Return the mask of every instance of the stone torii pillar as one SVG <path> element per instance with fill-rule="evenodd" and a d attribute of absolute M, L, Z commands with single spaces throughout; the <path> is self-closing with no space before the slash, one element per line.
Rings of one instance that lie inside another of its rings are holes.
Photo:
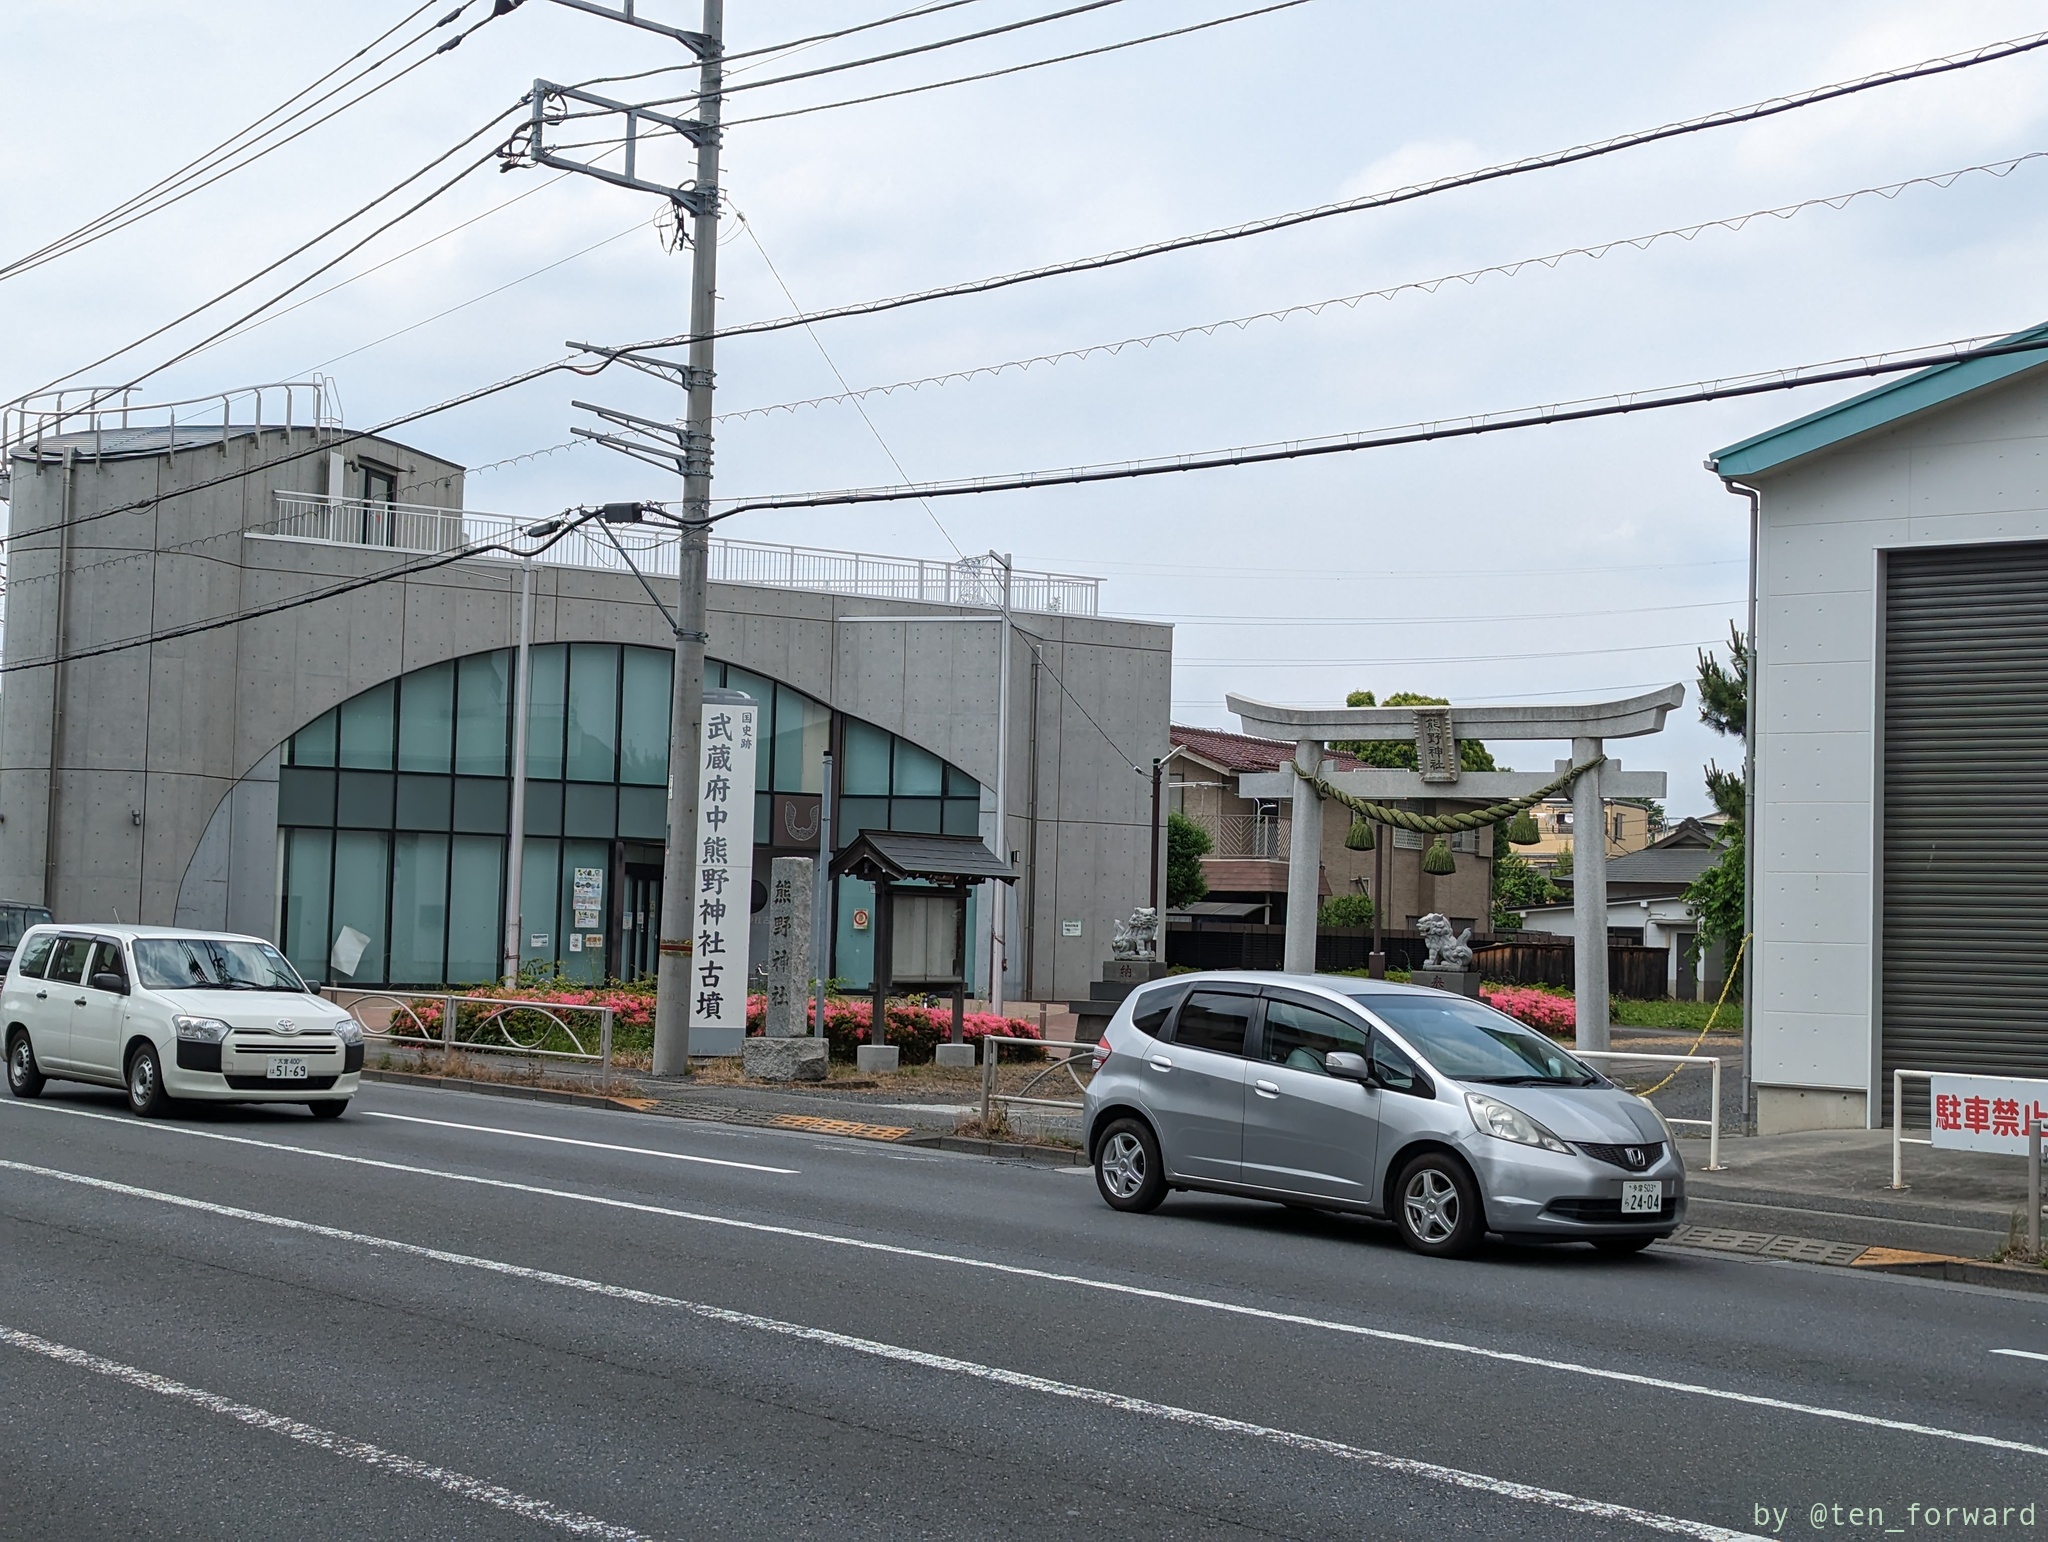
<path fill-rule="evenodd" d="M 1276 706 L 1231 694 L 1225 700 L 1249 734 L 1295 742 L 1300 766 L 1311 773 L 1320 771 L 1323 745 L 1333 740 L 1415 739 L 1418 752 L 1417 771 L 1368 769 L 1330 774 L 1325 779 L 1349 795 L 1380 802 L 1447 797 L 1490 805 L 1535 793 L 1572 766 L 1600 757 L 1605 740 L 1659 733 L 1669 712 L 1684 702 L 1684 686 L 1677 685 L 1619 701 L 1563 706 L 1482 706 L 1300 709 Z M 1575 983 L 1578 1048 L 1604 1050 L 1608 1043 L 1607 913 L 1604 798 L 1667 796 L 1664 772 L 1623 773 L 1618 762 L 1609 761 L 1574 782 L 1574 855 Z M 1322 825 L 1321 798 L 1296 796 L 1304 785 L 1292 766 L 1274 773 L 1240 773 L 1237 790 L 1243 797 L 1288 800 L 1293 804 L 1284 962 L 1288 971 L 1314 971 Z M 1463 772 L 1457 743 L 1465 737 L 1497 742 L 1567 741 L 1573 756 L 1550 773 Z"/>

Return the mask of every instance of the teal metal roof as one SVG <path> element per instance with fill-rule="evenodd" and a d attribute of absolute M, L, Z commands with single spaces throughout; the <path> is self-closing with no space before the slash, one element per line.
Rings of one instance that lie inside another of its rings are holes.
<path fill-rule="evenodd" d="M 1776 470 L 1792 462 L 1953 401 L 1968 394 L 2048 364 L 2048 351 L 2019 353 L 1941 364 L 1910 374 L 1715 452 L 1708 460 L 1709 468 L 1722 477 L 1742 478 Z M 2002 344 L 2048 339 L 2048 323 L 2001 339 Z"/>

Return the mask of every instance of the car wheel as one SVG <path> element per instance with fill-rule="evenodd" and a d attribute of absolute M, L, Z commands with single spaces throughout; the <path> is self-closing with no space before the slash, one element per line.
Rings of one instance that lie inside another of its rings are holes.
<path fill-rule="evenodd" d="M 1426 1152 L 1409 1161 L 1395 1185 L 1395 1220 L 1403 1242 L 1416 1252 L 1432 1256 L 1465 1256 L 1476 1249 L 1484 1233 L 1483 1213 L 1473 1181 L 1462 1163 L 1444 1153 Z"/>
<path fill-rule="evenodd" d="M 10 1093 L 15 1097 L 25 1099 L 39 1097 L 47 1080 L 39 1070 L 27 1030 L 16 1030 L 8 1044 L 7 1057 L 7 1076 Z"/>
<path fill-rule="evenodd" d="M 166 1112 L 170 1101 L 163 1089 L 160 1062 L 154 1045 L 144 1042 L 137 1047 L 130 1057 L 126 1079 L 126 1087 L 130 1109 L 140 1117 L 157 1117 Z"/>
<path fill-rule="evenodd" d="M 308 1105 L 314 1117 L 324 1119 L 334 1119 L 339 1117 L 346 1108 L 349 1100 L 344 1098 L 315 1101 Z"/>
<path fill-rule="evenodd" d="M 1099 1192 L 1110 1207 L 1129 1212 L 1150 1212 L 1161 1204 L 1167 1191 L 1158 1145 L 1152 1131 L 1139 1120 L 1125 1118 L 1113 1122 L 1098 1144 L 1094 1166 Z"/>
<path fill-rule="evenodd" d="M 1643 1251 L 1657 1238 L 1651 1236 L 1619 1237 L 1592 1239 L 1592 1246 L 1601 1253 L 1612 1256 L 1627 1256 Z"/>

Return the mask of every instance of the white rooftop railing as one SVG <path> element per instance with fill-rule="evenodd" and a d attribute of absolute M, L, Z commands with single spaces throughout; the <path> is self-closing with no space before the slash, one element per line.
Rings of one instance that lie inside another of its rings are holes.
<path fill-rule="evenodd" d="M 306 381 L 268 383 L 174 401 L 139 399 L 136 387 L 75 387 L 39 393 L 0 405 L 0 467 L 11 454 L 43 454 L 46 441 L 56 439 L 86 458 L 126 453 L 167 443 L 183 448 L 213 440 L 224 444 L 233 433 L 270 428 L 341 428 L 341 417 L 332 380 L 322 377 Z"/>
<path fill-rule="evenodd" d="M 1003 571 L 987 557 L 944 561 L 715 538 L 710 542 L 709 577 L 716 582 L 831 593 L 874 599 L 989 607 L 1001 604 Z M 277 518 L 255 535 L 436 554 L 505 538 L 532 521 L 508 515 L 280 491 L 276 495 Z M 1011 575 L 1012 609 L 1040 613 L 1097 616 L 1101 580 L 1089 577 L 1015 570 Z M 585 523 L 567 533 L 534 559 L 542 564 L 625 573 L 629 567 L 604 529 Z M 642 524 L 609 527 L 642 574 L 673 579 L 678 573 L 678 537 L 672 529 Z"/>

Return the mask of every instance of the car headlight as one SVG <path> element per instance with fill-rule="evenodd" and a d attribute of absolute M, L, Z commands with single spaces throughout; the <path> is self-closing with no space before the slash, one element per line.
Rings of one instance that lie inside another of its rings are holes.
<path fill-rule="evenodd" d="M 1467 1092 L 1466 1100 L 1477 1129 L 1482 1133 L 1513 1142 L 1569 1155 L 1573 1149 L 1538 1122 L 1504 1102 L 1486 1095 Z"/>
<path fill-rule="evenodd" d="M 230 1025 L 216 1018 L 180 1014 L 174 1017 L 176 1035 L 181 1040 L 204 1043 L 220 1043 L 230 1031 Z"/>
<path fill-rule="evenodd" d="M 341 1042 L 347 1045 L 358 1045 L 364 1042 L 364 1031 L 360 1023 L 350 1017 L 344 1017 L 334 1025 L 334 1031 Z"/>

